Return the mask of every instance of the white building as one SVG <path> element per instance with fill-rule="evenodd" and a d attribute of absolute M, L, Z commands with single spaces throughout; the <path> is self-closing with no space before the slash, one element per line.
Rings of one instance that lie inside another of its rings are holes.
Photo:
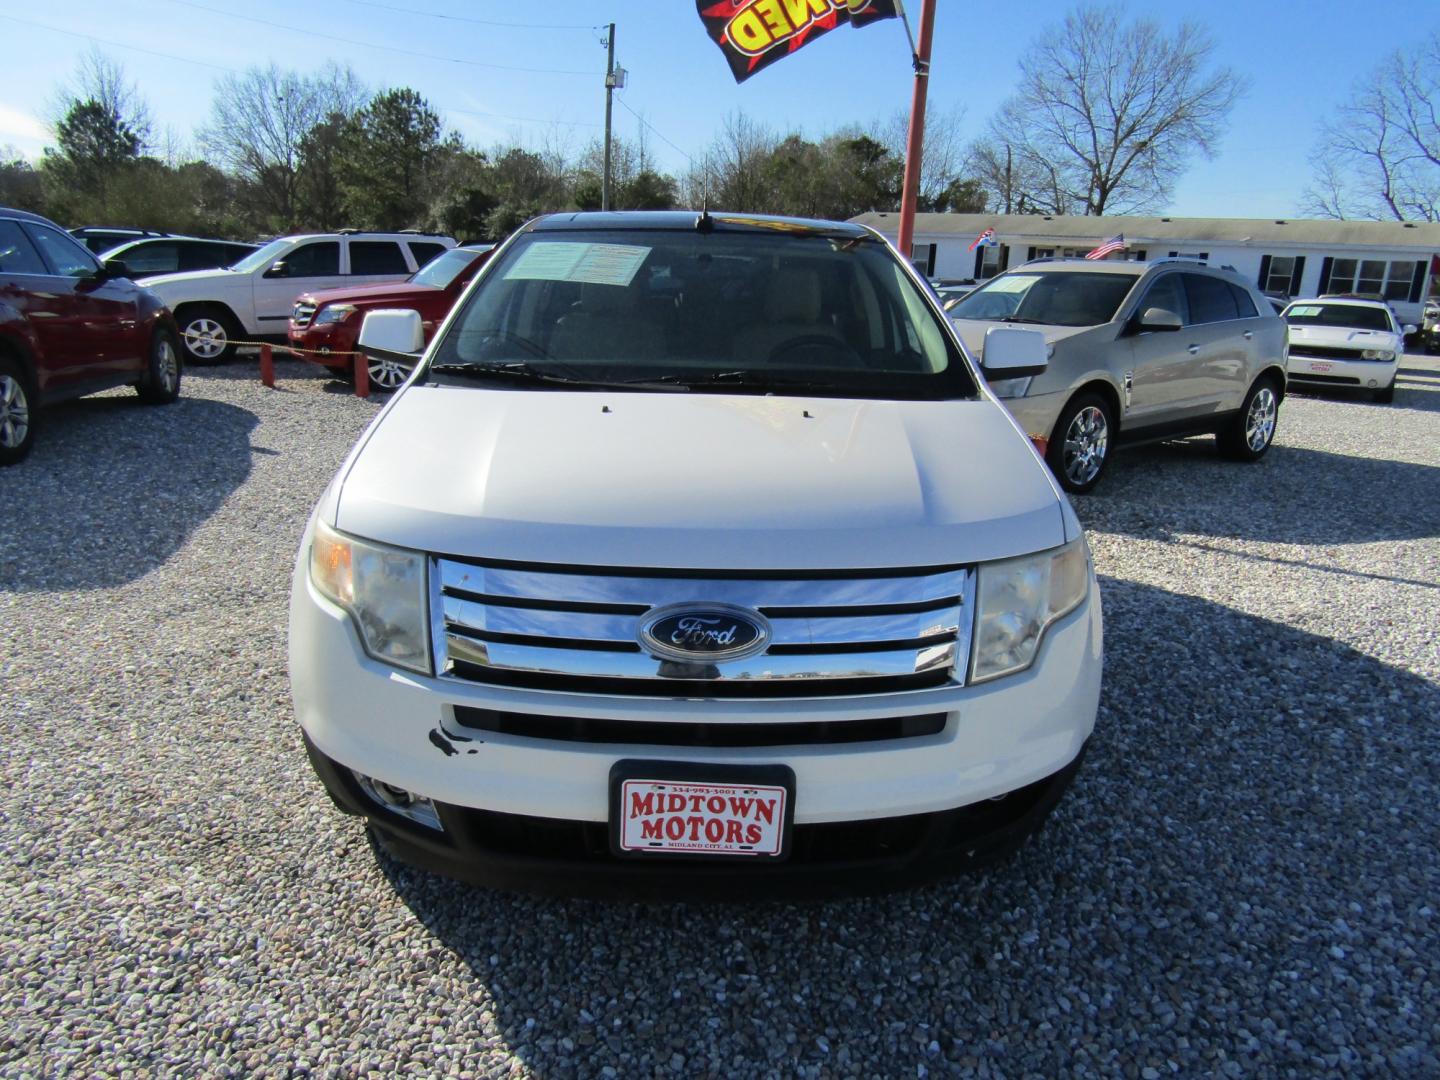
<path fill-rule="evenodd" d="M 1113 216 L 1105 217 L 934 213 L 916 215 L 913 257 L 917 267 L 933 279 L 984 279 L 1033 258 L 1081 256 L 1114 236 L 1123 235 L 1128 250 L 1108 257 L 1115 259 L 1195 258 L 1230 268 L 1258 283 L 1263 292 L 1277 297 L 1312 297 L 1327 293 L 1368 293 L 1386 298 L 1404 323 L 1419 323 L 1423 298 L 1440 291 L 1440 224 L 1302 219 L 1253 219 Z M 871 212 L 852 219 L 896 240 L 899 220 L 898 213 Z M 994 229 L 996 244 L 969 247 L 986 229 Z"/>

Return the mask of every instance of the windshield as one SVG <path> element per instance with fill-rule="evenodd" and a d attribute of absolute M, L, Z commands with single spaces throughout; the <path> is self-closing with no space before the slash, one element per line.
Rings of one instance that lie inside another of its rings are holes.
<path fill-rule="evenodd" d="M 1388 312 L 1380 308 L 1355 305 L 1329 304 L 1294 304 L 1285 312 L 1284 317 L 1287 323 L 1293 325 L 1334 327 L 1386 332 L 1392 331 Z"/>
<path fill-rule="evenodd" d="M 238 272 L 252 272 L 275 261 L 289 248 L 291 241 L 284 239 L 277 239 L 265 245 L 231 265 L 229 269 Z"/>
<path fill-rule="evenodd" d="M 429 378 L 523 377 L 533 387 L 584 384 L 724 393 L 791 393 L 893 399 L 970 397 L 977 392 L 968 368 L 924 294 L 884 245 L 871 239 L 802 234 L 676 230 L 539 231 L 521 235 L 489 270 L 431 356 Z"/>
<path fill-rule="evenodd" d="M 1001 274 L 972 292 L 949 310 L 950 317 L 956 319 L 1018 322 L 1062 326 L 1092 326 L 1111 321 L 1139 275 L 1125 273 L 1022 271 Z"/>
<path fill-rule="evenodd" d="M 437 256 L 411 276 L 410 283 L 429 286 L 443 289 L 447 287 L 478 258 L 482 257 L 483 253 L 478 253 L 471 249 L 453 248 Z"/>

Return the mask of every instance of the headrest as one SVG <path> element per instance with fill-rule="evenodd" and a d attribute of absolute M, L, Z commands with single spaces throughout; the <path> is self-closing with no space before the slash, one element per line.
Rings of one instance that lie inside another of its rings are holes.
<path fill-rule="evenodd" d="M 815 271 L 796 269 L 781 269 L 770 278 L 764 312 L 771 322 L 814 323 L 819 322 L 822 300 L 819 276 Z"/>

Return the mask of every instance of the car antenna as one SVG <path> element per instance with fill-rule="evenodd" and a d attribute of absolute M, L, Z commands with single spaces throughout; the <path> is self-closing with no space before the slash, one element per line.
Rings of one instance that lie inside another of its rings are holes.
<path fill-rule="evenodd" d="M 702 209 L 695 222 L 695 227 L 698 232 L 705 233 L 713 232 L 714 226 L 714 220 L 709 212 L 709 161 L 707 152 L 703 169 L 702 198 Z"/>

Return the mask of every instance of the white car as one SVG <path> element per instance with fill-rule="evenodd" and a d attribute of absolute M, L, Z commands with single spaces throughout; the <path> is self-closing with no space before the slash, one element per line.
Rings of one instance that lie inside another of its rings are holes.
<path fill-rule="evenodd" d="M 1322 297 L 1316 300 L 1294 300 L 1281 313 L 1288 326 L 1288 378 L 1291 384 L 1301 388 L 1331 387 L 1369 389 L 1377 402 L 1392 402 L 1397 372 L 1404 349 L 1404 335 L 1414 332 L 1414 327 L 1402 327 L 1387 303 L 1361 299 Z"/>
<path fill-rule="evenodd" d="M 420 364 L 357 445 L 316 506 L 298 550 L 290 616 L 290 672 L 297 715 L 314 768 L 340 808 L 365 817 L 385 848 L 424 867 L 502 887 L 657 895 L 877 890 L 996 858 L 1037 829 L 1075 773 L 1096 719 L 1102 668 L 1101 600 L 1081 524 L 1041 459 L 963 350 L 928 287 L 878 233 L 852 224 L 672 212 L 544 217 L 516 233 L 478 276 L 419 358 L 421 320 L 416 312 L 371 311 L 360 333 L 363 350 Z M 1041 334 L 1002 326 L 986 341 L 989 377 L 1023 377 L 1046 364 Z"/>
<path fill-rule="evenodd" d="M 233 356 L 236 340 L 269 340 L 283 342 L 296 299 L 303 293 L 342 286 L 403 280 L 434 257 L 457 244 L 453 238 L 426 234 L 342 232 L 290 236 L 271 241 L 227 268 L 165 274 L 143 278 L 138 282 L 161 297 L 177 318 L 187 359 L 196 362 L 216 362 Z"/>

